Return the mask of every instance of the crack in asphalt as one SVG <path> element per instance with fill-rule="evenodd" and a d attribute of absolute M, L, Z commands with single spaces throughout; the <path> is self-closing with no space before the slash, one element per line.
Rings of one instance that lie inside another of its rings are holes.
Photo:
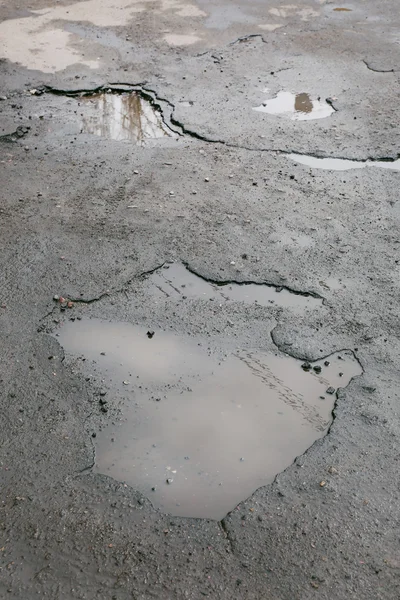
<path fill-rule="evenodd" d="M 317 293 L 316 292 L 296 290 L 285 284 L 277 284 L 265 281 L 244 280 L 240 281 L 235 279 L 223 280 L 212 279 L 200 274 L 192 268 L 190 266 L 187 262 L 183 261 L 181 262 L 189 272 L 203 280 L 211 284 L 222 287 L 228 285 L 252 285 L 269 287 L 280 291 L 284 289 L 285 290 L 292 294 L 304 297 L 311 297 L 321 300 L 324 305 L 325 298 Z"/>
<path fill-rule="evenodd" d="M 268 42 L 269 41 L 265 40 L 262 34 L 250 34 L 243 36 L 236 39 L 228 44 L 228 46 L 231 46 L 236 44 L 239 43 L 245 42 L 251 39 L 258 38 L 260 38 L 262 42 L 267 44 Z"/>
<path fill-rule="evenodd" d="M 380 73 L 394 73 L 396 72 L 394 68 L 390 69 L 376 69 L 370 66 L 370 64 L 364 59 L 361 61 L 366 65 L 367 69 L 373 72 Z"/>
<path fill-rule="evenodd" d="M 393 156 L 373 157 L 369 156 L 361 159 L 340 155 L 328 155 L 327 157 L 323 151 L 307 152 L 303 152 L 295 149 L 285 150 L 277 148 L 255 148 L 239 144 L 235 144 L 222 139 L 214 138 L 201 134 L 189 128 L 174 116 L 176 106 L 168 99 L 159 95 L 156 91 L 146 86 L 146 82 L 135 84 L 124 82 L 113 82 L 108 84 L 89 89 L 67 90 L 60 89 L 49 86 L 42 86 L 39 90 L 56 95 L 64 95 L 70 97 L 84 95 L 88 96 L 109 90 L 122 93 L 131 91 L 139 94 L 160 112 L 164 125 L 179 136 L 188 136 L 194 139 L 208 143 L 215 144 L 220 144 L 229 148 L 239 149 L 251 152 L 260 152 L 287 156 L 291 154 L 297 154 L 301 156 L 307 156 L 319 159 L 350 160 L 358 163 L 373 162 L 394 162 L 400 158 L 400 152 Z M 326 98 L 326 102 L 338 113 L 338 108 L 334 106 L 334 101 L 330 98 Z M 170 114 L 166 116 L 163 103 L 168 106 L 170 110 Z"/>

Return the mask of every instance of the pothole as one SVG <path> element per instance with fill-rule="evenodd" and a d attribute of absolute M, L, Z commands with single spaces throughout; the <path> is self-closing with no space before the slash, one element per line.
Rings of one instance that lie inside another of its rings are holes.
<path fill-rule="evenodd" d="M 400 169 L 400 159 L 394 160 L 374 160 L 358 161 L 349 159 L 331 158 L 321 158 L 313 156 L 292 153 L 287 155 L 288 158 L 298 163 L 312 168 L 330 170 L 336 170 L 341 171 L 355 169 L 362 169 L 368 167 L 375 167 L 399 171 Z"/>
<path fill-rule="evenodd" d="M 295 94 L 285 91 L 280 91 L 275 98 L 270 99 L 258 106 L 253 108 L 254 111 L 263 112 L 270 114 L 287 116 L 293 120 L 311 120 L 329 117 L 335 110 L 328 102 L 319 100 L 321 98 L 312 98 L 308 93 L 301 93 Z M 268 88 L 263 92 L 268 93 Z"/>
<path fill-rule="evenodd" d="M 227 301 L 234 301 L 263 306 L 278 306 L 291 309 L 295 312 L 300 312 L 306 309 L 313 309 L 322 306 L 323 299 L 310 293 L 302 293 L 290 290 L 282 286 L 274 286 L 260 283 L 218 282 L 209 281 L 192 272 L 181 263 L 173 263 L 157 270 L 150 276 L 149 280 L 155 287 L 161 295 L 177 298 L 200 298 L 208 300 Z"/>
<path fill-rule="evenodd" d="M 121 415 L 103 428 L 94 439 L 96 451 L 95 471 L 128 483 L 148 497 L 163 512 L 180 516 L 220 519 L 259 487 L 268 483 L 316 440 L 326 433 L 332 418 L 332 412 L 338 388 L 347 386 L 351 378 L 361 374 L 361 367 L 351 351 L 343 351 L 309 365 L 281 353 L 216 349 L 203 340 L 158 330 L 154 333 L 128 323 L 106 322 L 95 318 L 65 323 L 56 334 L 66 352 L 67 362 L 73 357 L 75 365 L 80 364 L 84 373 L 101 379 L 107 390 L 99 399 L 104 413 L 120 401 Z"/>
<path fill-rule="evenodd" d="M 161 112 L 139 93 L 134 91 L 121 93 L 103 91 L 98 93 L 79 96 L 79 108 L 78 112 L 82 133 L 87 133 L 118 141 L 127 140 L 142 144 L 147 140 L 168 137 L 178 137 L 164 122 Z"/>

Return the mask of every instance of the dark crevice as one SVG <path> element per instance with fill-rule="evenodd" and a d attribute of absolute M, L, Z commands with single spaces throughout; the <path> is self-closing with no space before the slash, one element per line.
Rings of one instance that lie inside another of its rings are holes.
<path fill-rule="evenodd" d="M 129 279 L 122 287 L 115 290 L 111 290 L 94 297 L 85 299 L 83 298 L 74 298 L 70 296 L 66 295 L 66 302 L 70 301 L 76 304 L 91 304 L 100 301 L 104 298 L 126 291 L 127 286 L 129 286 L 134 280 L 146 277 L 146 276 L 150 275 L 164 266 L 165 262 L 153 268 L 142 272 Z M 48 318 L 53 315 L 56 308 L 58 307 L 56 303 L 49 312 L 40 319 L 41 324 Z M 41 331 L 43 326 L 42 324 L 39 329 Z"/>
<path fill-rule="evenodd" d="M 262 34 L 250 34 L 240 37 L 233 41 L 228 44 L 230 46 L 240 43 L 246 42 L 252 39 L 259 38 L 260 38 L 263 43 L 269 43 L 264 38 Z"/>
<path fill-rule="evenodd" d="M 319 159 L 329 159 L 350 160 L 361 163 L 368 162 L 394 162 L 400 158 L 399 153 L 394 156 L 388 157 L 368 157 L 361 159 L 357 159 L 339 155 L 325 155 L 325 153 L 319 151 L 311 152 L 305 152 L 295 149 L 285 150 L 277 148 L 257 148 L 233 143 L 220 139 L 206 136 L 188 128 L 174 116 L 175 106 L 170 100 L 161 96 L 154 90 L 143 86 L 146 84 L 136 84 L 120 82 L 100 86 L 91 89 L 67 90 L 58 89 L 48 86 L 44 86 L 38 90 L 56 95 L 64 95 L 70 97 L 88 96 L 109 90 L 117 93 L 136 92 L 144 99 L 151 103 L 160 113 L 165 126 L 170 128 L 176 134 L 182 136 L 188 136 L 197 140 L 213 144 L 219 144 L 229 148 L 239 149 L 251 152 L 258 152 L 279 154 L 284 156 L 292 154 L 296 154 L 302 156 L 307 156 Z M 332 99 L 328 98 L 326 100 L 336 112 L 338 110 L 333 104 Z M 168 106 L 170 114 L 167 117 L 164 105 Z"/>
<path fill-rule="evenodd" d="M 99 296 L 87 299 L 82 298 L 78 298 L 68 297 L 68 301 L 75 303 L 90 304 L 101 300 L 105 297 L 109 296 L 111 292 L 105 292 L 99 295 Z"/>
<path fill-rule="evenodd" d="M 237 281 L 239 280 L 216 280 L 202 275 L 190 267 L 188 263 L 184 261 L 181 262 L 190 273 L 211 284 L 221 287 L 228 285 L 250 285 L 263 286 L 281 290 L 283 289 L 295 295 L 306 297 L 312 297 L 324 301 L 324 297 L 315 292 L 307 292 L 296 290 L 284 284 L 277 284 L 264 281 L 262 282 L 251 280 Z"/>
<path fill-rule="evenodd" d="M 284 151 L 276 150 L 275 152 L 285 155 L 292 154 L 311 157 L 318 159 L 328 159 L 350 161 L 360 163 L 373 162 L 377 163 L 381 162 L 385 162 L 392 163 L 396 161 L 400 158 L 400 153 L 398 153 L 392 157 L 370 157 L 359 159 L 355 158 L 351 158 L 339 155 L 339 156 L 326 155 L 319 152 L 313 152 L 291 151 Z"/>
<path fill-rule="evenodd" d="M 362 62 L 366 65 L 367 69 L 373 72 L 380 73 L 394 73 L 395 71 L 395 69 L 394 68 L 390 69 L 378 69 L 371 67 L 369 63 L 365 60 L 364 61 L 364 58 Z"/>

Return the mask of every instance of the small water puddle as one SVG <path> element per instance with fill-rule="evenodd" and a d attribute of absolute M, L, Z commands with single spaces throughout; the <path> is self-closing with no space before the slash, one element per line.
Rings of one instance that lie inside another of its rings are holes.
<path fill-rule="evenodd" d="M 110 92 L 101 92 L 96 94 L 84 95 L 79 98 L 79 113 L 81 125 L 81 132 L 92 134 L 117 141 L 128 140 L 143 145 L 147 140 L 177 136 L 164 122 L 161 112 L 137 92 L 116 93 Z"/>
<path fill-rule="evenodd" d="M 400 171 L 400 159 L 392 161 L 377 160 L 375 161 L 367 160 L 369 161 L 358 161 L 346 159 L 328 158 L 319 158 L 312 156 L 292 153 L 287 155 L 288 158 L 298 163 L 312 168 L 330 170 L 335 170 L 342 171 L 354 169 L 362 169 L 368 167 L 375 167 Z"/>
<path fill-rule="evenodd" d="M 361 374 L 361 367 L 351 352 L 345 351 L 303 367 L 301 362 L 285 355 L 256 351 L 229 352 L 213 349 L 199 339 L 157 330 L 152 336 L 145 328 L 126 323 L 114 323 L 93 319 L 65 323 L 57 335 L 68 356 L 86 358 L 81 364 L 86 373 L 100 377 L 109 391 L 100 401 L 104 410 L 122 397 L 122 416 L 104 427 L 94 438 L 96 452 L 95 471 L 128 483 L 148 497 L 157 508 L 173 515 L 219 519 L 259 487 L 269 482 L 317 439 L 325 434 L 330 423 L 337 388 L 347 386 L 351 378 Z"/>
<path fill-rule="evenodd" d="M 284 115 L 289 117 L 293 120 L 311 120 L 329 117 L 334 111 L 333 107 L 326 102 L 319 99 L 312 99 L 309 94 L 305 93 L 294 94 L 290 92 L 280 91 L 275 98 L 270 99 L 258 106 L 253 108 L 253 110 L 275 115 Z M 268 93 L 267 89 L 263 92 Z"/>
<path fill-rule="evenodd" d="M 173 263 L 162 268 L 153 273 L 149 279 L 159 293 L 165 296 L 184 299 L 189 298 L 202 298 L 207 300 L 230 301 L 243 302 L 249 304 L 257 304 L 261 306 L 267 306 L 276 305 L 281 307 L 290 308 L 295 312 L 300 312 L 306 309 L 313 309 L 322 306 L 322 299 L 306 293 L 302 294 L 291 291 L 285 288 L 253 283 L 231 283 L 227 282 L 217 283 L 210 282 L 191 272 L 182 263 Z"/>

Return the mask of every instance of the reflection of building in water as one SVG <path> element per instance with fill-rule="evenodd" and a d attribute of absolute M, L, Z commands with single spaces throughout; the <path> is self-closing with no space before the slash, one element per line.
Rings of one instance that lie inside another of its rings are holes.
<path fill-rule="evenodd" d="M 130 140 L 142 144 L 146 139 L 159 138 L 172 135 L 172 133 L 163 122 L 161 113 L 153 108 L 151 104 L 135 93 L 116 94 L 108 93 L 101 93 L 81 98 L 86 110 L 82 120 L 82 132 L 96 135 L 115 140 Z"/>
<path fill-rule="evenodd" d="M 295 102 L 294 107 L 295 111 L 308 113 L 312 112 L 313 108 L 313 104 L 308 94 L 304 93 L 300 93 L 295 96 Z"/>

